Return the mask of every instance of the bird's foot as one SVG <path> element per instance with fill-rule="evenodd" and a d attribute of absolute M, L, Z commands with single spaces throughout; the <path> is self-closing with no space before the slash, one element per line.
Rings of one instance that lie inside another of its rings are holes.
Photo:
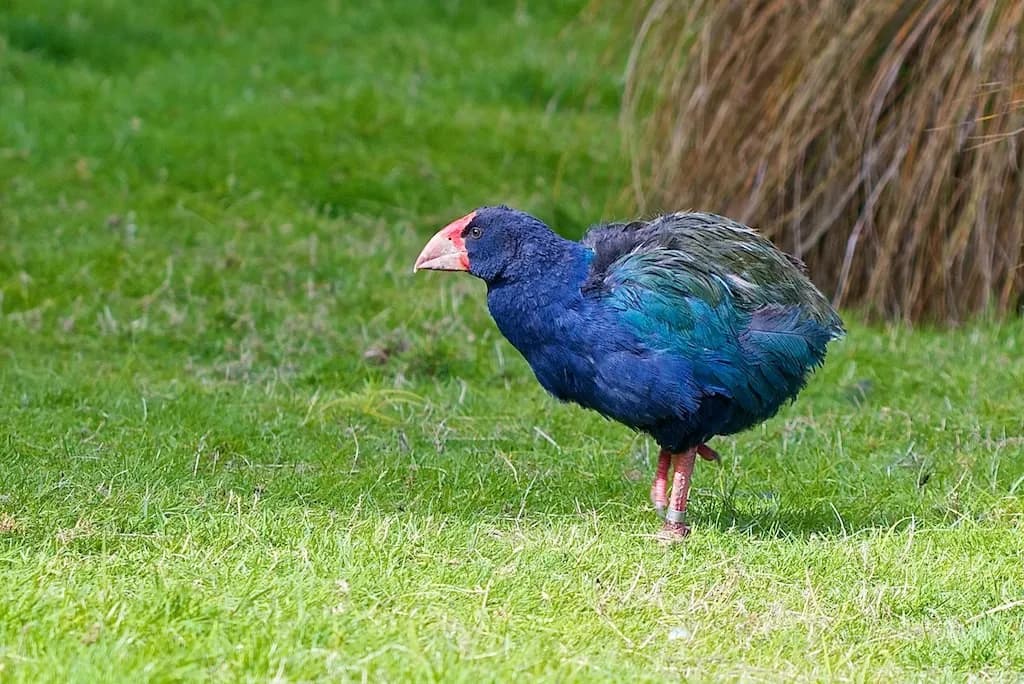
<path fill-rule="evenodd" d="M 697 448 L 697 452 L 703 460 L 709 461 L 720 462 L 721 458 L 717 451 L 716 451 L 705 444 L 700 444 Z"/>
<path fill-rule="evenodd" d="M 657 533 L 656 538 L 658 541 L 667 544 L 681 542 L 690 534 L 691 530 L 689 526 L 681 522 L 676 522 L 666 521 L 661 530 Z"/>

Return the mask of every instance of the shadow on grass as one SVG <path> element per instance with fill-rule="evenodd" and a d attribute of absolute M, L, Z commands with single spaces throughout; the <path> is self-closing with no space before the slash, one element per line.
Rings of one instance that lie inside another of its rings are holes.
<path fill-rule="evenodd" d="M 418 466 L 397 478 L 398 470 L 376 479 L 365 477 L 365 502 L 382 514 L 452 516 L 464 519 L 502 521 L 556 517 L 597 518 L 610 526 L 625 523 L 658 529 L 661 524 L 648 503 L 648 472 L 629 478 L 611 470 L 589 471 L 549 466 L 540 473 L 521 466 L 518 480 L 506 473 L 482 465 L 475 475 L 464 469 L 455 475 L 435 466 Z M 692 493 L 688 520 L 694 528 L 713 528 L 725 532 L 769 538 L 846 537 L 868 529 L 898 529 L 914 521 L 932 524 L 949 523 L 948 511 L 929 505 L 920 497 L 913 501 L 904 495 L 879 495 L 875 501 L 841 494 L 831 498 L 808 498 L 804 492 L 781 488 L 774 492 L 720 491 L 697 487 Z M 333 487 L 328 482 L 313 495 L 319 505 L 336 506 L 345 495 L 337 489 L 340 499 L 323 498 Z"/>

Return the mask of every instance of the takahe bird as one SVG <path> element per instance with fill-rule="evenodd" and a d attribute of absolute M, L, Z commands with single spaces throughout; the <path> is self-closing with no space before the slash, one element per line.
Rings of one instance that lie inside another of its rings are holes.
<path fill-rule="evenodd" d="M 488 309 L 501 332 L 527 360 L 541 385 L 559 400 L 571 401 L 652 436 L 661 447 L 650 497 L 657 511 L 665 517 L 662 537 L 681 538 L 690 533 L 684 519 L 695 456 L 717 460 L 717 454 L 705 444 L 714 436 L 734 434 L 766 420 L 804 387 L 809 373 L 824 362 L 828 342 L 844 335 L 842 320 L 802 271 L 802 265 L 750 228 L 724 217 L 706 213 L 674 213 L 649 220 L 592 227 L 579 243 L 563 238 L 534 216 L 504 206 L 480 208 L 446 226 L 427 243 L 413 268 L 470 272 L 486 282 Z M 669 466 L 674 470 L 670 502 L 666 492 Z"/>

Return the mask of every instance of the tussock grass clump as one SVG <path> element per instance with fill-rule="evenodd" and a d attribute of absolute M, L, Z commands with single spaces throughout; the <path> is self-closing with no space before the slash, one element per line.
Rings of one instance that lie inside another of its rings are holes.
<path fill-rule="evenodd" d="M 1024 278 L 1024 0 L 962 2 L 894 0 L 870 2 L 672 2 L 653 0 L 642 8 L 629 68 L 624 116 L 641 134 L 632 136 L 636 199 L 646 209 L 699 207 L 729 214 L 759 228 L 808 263 L 815 278 L 840 304 L 895 318 L 955 321 L 977 311 L 1011 312 L 1021 308 Z"/>

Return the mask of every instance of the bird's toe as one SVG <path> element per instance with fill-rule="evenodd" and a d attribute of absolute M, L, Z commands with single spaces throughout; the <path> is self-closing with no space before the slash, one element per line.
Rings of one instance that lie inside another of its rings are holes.
<path fill-rule="evenodd" d="M 656 538 L 663 543 L 676 543 L 684 540 L 690 533 L 690 527 L 684 523 L 676 522 L 666 521 L 661 530 L 657 533 Z"/>
<path fill-rule="evenodd" d="M 720 462 L 721 458 L 718 452 L 705 444 L 700 444 L 697 448 L 697 452 L 703 460 L 709 461 Z"/>

